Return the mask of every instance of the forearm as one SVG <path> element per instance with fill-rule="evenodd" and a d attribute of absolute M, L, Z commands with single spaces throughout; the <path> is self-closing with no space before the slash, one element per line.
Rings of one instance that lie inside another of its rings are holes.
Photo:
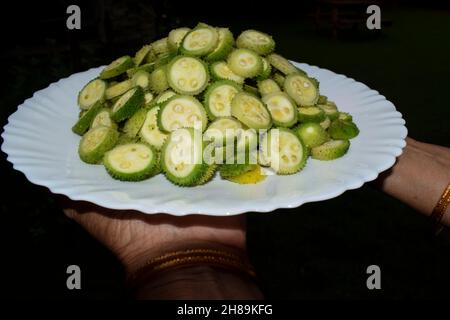
<path fill-rule="evenodd" d="M 394 167 L 380 176 L 376 183 L 382 191 L 398 199 L 426 215 L 430 215 L 433 209 L 440 198 L 444 190 L 450 181 L 450 149 L 442 147 L 423 143 L 407 138 L 407 144 L 402 155 L 398 158 Z M 442 222 L 448 226 L 450 225 L 450 214 L 448 214 L 449 207 L 444 215 Z"/>

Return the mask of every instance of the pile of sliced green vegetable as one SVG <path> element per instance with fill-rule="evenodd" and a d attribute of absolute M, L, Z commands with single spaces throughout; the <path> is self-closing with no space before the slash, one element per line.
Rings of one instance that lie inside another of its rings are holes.
<path fill-rule="evenodd" d="M 78 120 L 71 130 L 82 137 L 79 147 L 79 157 L 86 163 L 103 165 L 113 178 L 126 181 L 140 181 L 162 173 L 173 183 L 182 186 L 193 186 L 207 183 L 219 169 L 221 178 L 240 183 L 255 183 L 262 180 L 261 167 L 269 167 L 278 174 L 294 174 L 304 167 L 309 156 L 319 160 L 332 160 L 343 156 L 349 148 L 351 139 L 360 132 L 348 113 L 340 112 L 335 103 L 319 93 L 319 82 L 275 52 L 275 43 L 271 36 L 256 30 L 245 30 L 235 39 L 228 28 L 217 28 L 201 23 L 194 28 L 180 28 L 172 30 L 167 37 L 144 46 L 133 57 L 127 56 L 120 57 L 103 69 L 97 78 L 87 83 L 78 95 L 78 104 L 81 110 Z M 204 141 L 211 141 L 212 151 L 208 158 L 203 151 L 208 144 Z M 224 156 L 227 164 L 221 164 L 213 161 L 217 155 Z M 219 144 L 213 135 L 218 132 L 225 135 Z M 199 143 L 196 134 L 204 135 Z M 186 154 L 191 155 L 191 161 L 186 161 Z M 275 148 L 271 142 L 278 141 Z"/>

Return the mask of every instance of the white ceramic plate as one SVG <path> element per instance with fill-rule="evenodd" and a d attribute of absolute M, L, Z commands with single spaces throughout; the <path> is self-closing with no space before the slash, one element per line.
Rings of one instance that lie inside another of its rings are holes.
<path fill-rule="evenodd" d="M 264 182 L 254 185 L 238 185 L 221 179 L 217 176 L 206 185 L 190 188 L 181 188 L 173 185 L 162 175 L 140 182 L 124 182 L 113 180 L 101 165 L 87 165 L 78 158 L 77 149 L 80 138 L 70 130 L 78 117 L 77 94 L 88 81 L 97 76 L 102 68 L 97 68 L 71 75 L 34 94 L 32 98 L 25 101 L 10 118 L 4 129 L 2 149 L 8 156 L 8 160 L 32 182 L 47 187 L 54 193 L 63 194 L 72 199 L 89 201 L 104 207 L 115 209 L 133 209 L 148 213 L 169 213 L 175 215 L 193 214 L 230 215 L 253 211 L 258 212 L 268 212 L 280 208 L 295 208 L 307 202 L 325 200 L 338 196 L 347 190 L 359 188 L 366 182 L 375 179 L 379 173 L 391 167 L 402 151 L 407 133 L 402 116 L 385 97 L 361 83 L 330 71 L 305 64 L 296 64 L 320 82 L 321 92 L 337 103 L 340 110 L 351 113 L 360 130 L 359 136 L 352 140 L 349 152 L 342 158 L 328 162 L 309 159 L 304 170 L 292 176 L 268 176 Z"/>

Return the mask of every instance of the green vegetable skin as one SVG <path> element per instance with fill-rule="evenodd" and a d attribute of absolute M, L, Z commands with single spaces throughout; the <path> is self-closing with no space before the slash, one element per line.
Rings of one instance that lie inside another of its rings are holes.
<path fill-rule="evenodd" d="M 350 140 L 359 135 L 359 129 L 351 114 L 341 111 L 332 99 L 319 90 L 319 82 L 278 53 L 275 41 L 270 35 L 259 30 L 249 29 L 234 35 L 228 28 L 200 23 L 192 28 L 182 27 L 171 30 L 165 37 L 140 46 L 137 51 L 114 60 L 81 89 L 77 99 L 81 112 L 71 131 L 81 136 L 78 152 L 81 160 L 92 165 L 102 163 L 112 178 L 127 181 L 138 181 L 150 178 L 162 172 L 171 183 L 187 187 L 207 183 L 218 169 L 222 178 L 234 182 L 236 177 L 251 173 L 261 166 L 269 166 L 281 175 L 297 173 L 306 165 L 308 157 L 320 160 L 331 160 L 344 156 L 350 147 Z M 196 131 L 204 141 L 193 145 L 200 151 L 213 143 L 213 152 L 194 165 L 173 163 L 176 157 L 174 137 L 181 132 L 186 132 L 188 141 Z M 223 164 L 219 166 L 209 161 L 216 155 L 247 159 L 250 153 L 259 164 Z M 264 143 L 276 137 L 277 129 L 282 143 L 275 155 L 270 155 Z M 228 140 L 220 143 L 214 137 L 218 132 Z M 275 167 L 275 157 L 279 157 L 280 167 Z M 229 153 L 229 145 L 235 147 Z"/>

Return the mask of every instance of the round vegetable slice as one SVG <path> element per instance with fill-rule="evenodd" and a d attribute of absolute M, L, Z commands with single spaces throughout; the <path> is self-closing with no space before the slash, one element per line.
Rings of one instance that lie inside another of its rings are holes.
<path fill-rule="evenodd" d="M 154 94 L 148 91 L 144 93 L 144 102 L 145 106 L 150 106 L 154 100 Z"/>
<path fill-rule="evenodd" d="M 166 90 L 158 95 L 155 99 L 155 104 L 160 104 L 166 101 L 170 98 L 176 95 L 176 93 L 174 91 L 170 90 Z"/>
<path fill-rule="evenodd" d="M 329 117 L 331 119 L 329 120 L 334 120 L 338 118 L 339 116 L 339 112 L 336 107 L 335 105 L 329 104 L 318 104 L 317 106 L 322 109 L 325 113 L 325 115 Z"/>
<path fill-rule="evenodd" d="M 328 131 L 330 135 L 333 139 L 341 140 L 345 140 L 354 138 L 359 134 L 359 130 L 355 123 L 348 121 L 338 119 L 333 121 L 328 129 Z"/>
<path fill-rule="evenodd" d="M 98 102 L 103 102 L 105 98 L 106 93 L 107 83 L 100 79 L 94 79 L 85 85 L 78 95 L 78 104 L 82 110 L 86 110 Z"/>
<path fill-rule="evenodd" d="M 150 88 L 157 93 L 161 93 L 169 88 L 169 85 L 167 81 L 165 66 L 161 66 L 156 69 L 151 73 L 150 78 Z"/>
<path fill-rule="evenodd" d="M 169 53 L 170 51 L 167 37 L 155 41 L 152 43 L 151 44 L 152 50 L 158 57 L 165 54 Z"/>
<path fill-rule="evenodd" d="M 126 72 L 129 78 L 132 78 L 134 74 L 140 71 L 145 71 L 149 73 L 153 72 L 153 71 L 155 68 L 155 63 L 153 62 L 151 63 L 147 63 L 134 68 L 128 69 L 127 72 Z"/>
<path fill-rule="evenodd" d="M 140 108 L 128 119 L 126 121 L 122 129 L 123 133 L 129 137 L 132 138 L 136 137 L 144 123 L 147 113 L 148 110 L 145 108 Z"/>
<path fill-rule="evenodd" d="M 317 101 L 319 96 L 319 92 L 318 88 L 314 82 L 309 78 L 303 75 L 296 73 L 287 76 L 285 80 L 283 85 L 285 92 L 291 96 L 298 105 L 303 106 L 310 106 L 315 105 Z"/>
<path fill-rule="evenodd" d="M 151 80 L 150 74 L 148 72 L 144 71 L 141 70 L 141 71 L 136 72 L 133 76 L 131 80 L 132 84 L 132 86 L 140 86 L 143 90 L 147 90 L 149 88 Z"/>
<path fill-rule="evenodd" d="M 93 164 L 97 164 L 102 160 L 104 153 L 108 151 L 113 148 L 117 141 L 119 136 L 118 131 L 110 127 L 100 126 L 91 129 L 86 133 L 80 141 L 78 152 L 81 160 L 87 163 Z"/>
<path fill-rule="evenodd" d="M 231 104 L 231 114 L 235 117 L 240 121 L 250 128 L 257 129 L 267 129 L 271 127 L 272 123 L 271 116 L 263 102 L 259 99 L 253 95 L 246 92 L 239 92 L 233 97 Z"/>
<path fill-rule="evenodd" d="M 325 130 L 320 124 L 312 122 L 308 122 L 310 123 L 305 123 L 298 126 L 295 131 L 306 146 L 312 148 L 320 145 L 329 140 L 329 136 Z"/>
<path fill-rule="evenodd" d="M 187 33 L 183 39 L 180 48 L 181 53 L 186 55 L 199 56 L 203 56 L 208 54 L 212 52 L 217 46 L 219 37 L 217 32 L 215 28 L 211 27 L 204 25 L 206 26 L 199 26 Z"/>
<path fill-rule="evenodd" d="M 205 60 L 210 62 L 213 61 L 217 61 L 226 58 L 226 57 L 231 51 L 234 43 L 234 39 L 233 35 L 229 29 L 227 28 L 219 28 L 217 29 L 218 37 L 218 43 L 216 48 L 210 53 L 205 57 Z"/>
<path fill-rule="evenodd" d="M 132 58 L 129 56 L 123 56 L 111 62 L 107 67 L 106 67 L 101 71 L 100 76 L 101 79 L 109 79 L 117 76 L 125 72 L 129 69 L 135 66 Z"/>
<path fill-rule="evenodd" d="M 257 84 L 260 95 L 262 96 L 273 93 L 280 92 L 281 92 L 281 90 L 277 83 L 273 80 L 271 79 L 267 79 L 265 80 L 259 81 L 258 84 Z"/>
<path fill-rule="evenodd" d="M 99 102 L 97 102 L 88 110 L 82 114 L 76 123 L 72 128 L 73 132 L 79 135 L 83 135 L 89 128 L 90 127 L 93 120 L 98 113 L 99 113 L 103 106 L 103 104 Z"/>
<path fill-rule="evenodd" d="M 267 79 L 270 77 L 272 71 L 272 67 L 271 66 L 265 57 L 260 58 L 262 59 L 263 65 L 263 69 L 260 75 L 257 76 L 257 80 L 260 81 Z"/>
<path fill-rule="evenodd" d="M 272 66 L 276 69 L 281 72 L 285 75 L 287 75 L 298 72 L 298 69 L 290 62 L 285 58 L 278 54 L 274 53 L 267 56 L 267 59 Z"/>
<path fill-rule="evenodd" d="M 178 56 L 169 63 L 166 69 L 168 82 L 172 89 L 181 94 L 186 94 L 195 95 L 203 91 L 209 80 L 209 74 L 206 65 L 199 59 L 193 57 L 183 56 Z"/>
<path fill-rule="evenodd" d="M 204 139 L 208 141 L 212 140 L 218 144 L 216 145 L 225 145 L 227 141 L 232 141 L 233 143 L 238 134 L 238 129 L 242 129 L 242 125 L 239 121 L 232 117 L 220 117 L 213 121 L 204 132 Z"/>
<path fill-rule="evenodd" d="M 206 112 L 202 104 L 194 97 L 185 95 L 175 95 L 161 105 L 160 111 L 158 113 L 158 127 L 164 132 L 170 132 L 180 128 L 192 128 L 199 126 L 198 130 L 204 131 L 206 128 L 208 119 L 207 118 Z"/>
<path fill-rule="evenodd" d="M 182 128 L 174 131 L 169 135 L 163 147 L 161 154 L 161 163 L 163 171 L 168 180 L 177 185 L 182 186 L 194 186 L 205 182 L 212 177 L 214 172 L 209 165 L 205 164 L 203 160 L 203 143 L 201 137 L 201 132 L 197 132 L 197 136 L 199 135 L 200 139 L 196 139 L 195 130 L 191 128 Z"/>
<path fill-rule="evenodd" d="M 167 137 L 167 135 L 160 131 L 157 122 L 157 116 L 159 109 L 158 105 L 150 110 L 146 110 L 145 120 L 140 130 L 139 135 L 142 140 L 147 143 L 159 150 L 161 149 Z"/>
<path fill-rule="evenodd" d="M 137 51 L 133 60 L 135 66 L 139 66 L 145 59 L 148 54 L 152 49 L 151 45 L 144 45 L 142 48 Z"/>
<path fill-rule="evenodd" d="M 254 168 L 248 171 L 236 176 L 226 178 L 226 180 L 228 180 L 235 183 L 242 184 L 255 184 L 263 181 L 268 176 L 263 174 L 262 175 L 262 170 L 260 166 L 256 165 Z"/>
<path fill-rule="evenodd" d="M 230 80 L 235 82 L 239 84 L 243 84 L 244 82 L 244 78 L 236 74 L 230 69 L 225 61 L 217 61 L 210 66 L 210 71 L 213 78 L 217 80 Z"/>
<path fill-rule="evenodd" d="M 298 118 L 300 122 L 320 122 L 324 121 L 326 116 L 323 110 L 317 107 L 299 107 L 298 110 Z"/>
<path fill-rule="evenodd" d="M 214 83 L 209 86 L 205 93 L 204 98 L 204 105 L 208 114 L 208 116 L 212 121 L 217 117 L 227 117 L 231 116 L 231 102 L 235 95 L 242 90 L 240 86 L 232 81 L 226 80 L 222 80 Z"/>
<path fill-rule="evenodd" d="M 111 111 L 111 117 L 114 121 L 119 122 L 128 118 L 132 116 L 144 103 L 144 93 L 141 87 L 134 87 L 125 93 L 116 101 L 112 107 Z"/>
<path fill-rule="evenodd" d="M 261 57 L 255 52 L 251 50 L 247 49 L 234 49 L 230 54 L 227 59 L 227 63 L 231 71 L 240 76 L 246 78 L 251 78 L 257 76 L 261 74 L 263 70 L 263 63 Z"/>
<path fill-rule="evenodd" d="M 99 126 L 103 126 L 110 127 L 116 129 L 117 129 L 117 125 L 111 118 L 111 110 L 108 108 L 102 108 L 97 114 L 94 118 L 91 123 L 90 128 L 94 128 Z"/>
<path fill-rule="evenodd" d="M 281 92 L 276 92 L 263 96 L 262 100 L 266 105 L 271 115 L 274 125 L 284 127 L 290 127 L 297 123 L 297 117 L 298 113 L 297 108 L 294 101 L 285 93 Z"/>
<path fill-rule="evenodd" d="M 249 49 L 254 51 L 260 55 L 266 55 L 271 53 L 275 48 L 275 42 L 271 36 L 265 33 L 255 30 L 245 30 L 240 34 L 236 40 L 236 47 L 241 48 Z"/>
<path fill-rule="evenodd" d="M 259 156 L 260 162 L 264 165 L 270 166 L 277 174 L 283 175 L 296 173 L 302 169 L 306 163 L 308 156 L 308 150 L 299 138 L 292 130 L 284 128 L 274 128 L 265 134 L 260 145 L 260 152 Z"/>
<path fill-rule="evenodd" d="M 284 84 L 286 77 L 281 74 L 282 73 L 277 72 L 275 73 L 274 73 L 272 77 L 274 81 L 279 85 L 277 86 L 284 87 Z"/>
<path fill-rule="evenodd" d="M 103 160 L 103 163 L 107 171 L 113 178 L 124 181 L 140 181 L 151 177 L 159 172 L 159 163 L 158 154 L 149 146 L 143 143 L 129 143 L 116 146 L 111 150 L 105 153 Z"/>
<path fill-rule="evenodd" d="M 319 146 L 315 147 L 311 149 L 311 154 L 312 158 L 319 160 L 333 160 L 337 158 L 341 157 L 346 154 L 350 146 L 350 142 L 347 140 L 331 140 L 326 142 Z"/>
<path fill-rule="evenodd" d="M 168 46 L 171 51 L 177 51 L 179 48 L 182 41 L 186 34 L 190 32 L 191 29 L 186 27 L 181 27 L 183 28 L 179 28 L 171 30 L 168 35 Z"/>
<path fill-rule="evenodd" d="M 221 178 L 226 179 L 238 176 L 255 169 L 258 165 L 256 164 L 238 164 L 235 163 L 231 164 L 224 164 L 221 166 L 219 171 L 220 173 Z"/>
<path fill-rule="evenodd" d="M 130 89 L 133 85 L 132 80 L 128 79 L 127 80 L 114 84 L 107 88 L 106 91 L 105 95 L 106 99 L 111 100 L 123 94 Z"/>

